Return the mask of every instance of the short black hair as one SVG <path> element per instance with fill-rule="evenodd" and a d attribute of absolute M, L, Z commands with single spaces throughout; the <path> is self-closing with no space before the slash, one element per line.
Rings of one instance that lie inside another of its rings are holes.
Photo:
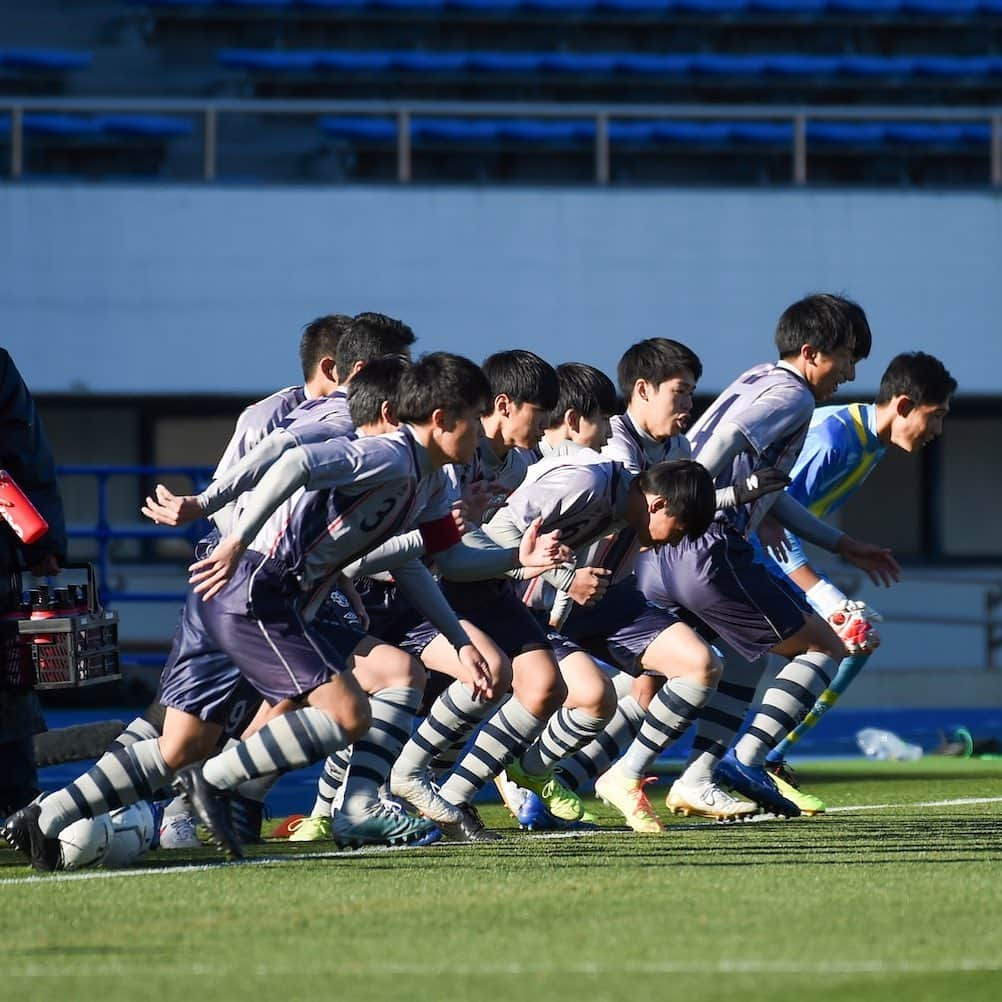
<path fill-rule="evenodd" d="M 398 419 L 403 423 L 423 423 L 428 421 L 435 410 L 440 408 L 453 417 L 461 410 L 471 408 L 482 412 L 491 396 L 491 388 L 481 369 L 474 363 L 465 357 L 445 352 L 434 352 L 423 355 L 406 370 L 401 378 L 397 401 Z"/>
<path fill-rule="evenodd" d="M 859 304 L 840 295 L 821 293 L 808 296 L 794 303 L 784 311 L 778 322 L 775 334 L 775 343 L 781 359 L 798 354 L 805 344 L 815 350 L 829 354 L 848 346 L 855 361 L 868 357 L 872 345 L 872 336 L 865 312 Z"/>
<path fill-rule="evenodd" d="M 642 378 L 656 387 L 669 380 L 678 377 L 684 370 L 688 370 L 697 382 L 701 377 L 703 368 L 700 358 L 684 344 L 667 338 L 657 337 L 638 342 L 626 350 L 617 365 L 617 375 L 620 391 L 626 402 L 630 401 L 636 381 Z"/>
<path fill-rule="evenodd" d="M 498 395 L 505 394 L 516 405 L 528 403 L 550 411 L 556 406 L 559 393 L 557 374 L 551 365 L 532 352 L 520 349 L 515 349 L 492 354 L 483 362 L 482 369 L 490 388 L 490 396 L 485 406 L 485 414 L 492 409 L 493 401 Z"/>
<path fill-rule="evenodd" d="M 645 492 L 665 499 L 667 512 L 680 520 L 685 527 L 687 538 L 694 540 L 705 534 L 714 517 L 716 508 L 716 494 L 714 482 L 706 468 L 694 460 L 680 459 L 656 463 L 640 473 L 638 479 L 641 489 Z"/>
<path fill-rule="evenodd" d="M 559 395 L 556 404 L 547 417 L 546 428 L 558 428 L 562 423 L 566 412 L 573 408 L 583 417 L 591 419 L 598 415 L 609 416 L 621 412 L 615 387 L 609 377 L 595 367 L 582 363 L 564 363 L 557 367 Z"/>
<path fill-rule="evenodd" d="M 359 314 L 352 319 L 338 345 L 335 363 L 339 378 L 343 382 L 347 380 L 353 368 L 360 362 L 364 364 L 377 358 L 393 355 L 409 359 L 411 346 L 416 339 L 413 330 L 402 321 L 377 313 L 368 312 Z"/>
<path fill-rule="evenodd" d="M 349 315 L 336 314 L 318 317 L 304 327 L 299 346 L 299 353 L 304 381 L 309 381 L 314 375 L 319 364 L 324 357 L 336 358 L 337 349 L 341 339 L 352 321 Z"/>
<path fill-rule="evenodd" d="M 957 382 L 938 358 L 919 351 L 899 354 L 892 359 L 882 377 L 876 399 L 876 404 L 885 404 L 897 396 L 907 396 L 917 405 L 929 404 L 938 405 L 946 404 L 957 389 Z"/>
<path fill-rule="evenodd" d="M 382 404 L 388 401 L 395 415 L 397 408 L 397 398 L 402 377 L 409 366 L 407 361 L 397 356 L 386 356 L 369 362 L 349 383 L 347 389 L 347 399 L 352 421 L 356 427 L 376 423 L 382 418 Z"/>

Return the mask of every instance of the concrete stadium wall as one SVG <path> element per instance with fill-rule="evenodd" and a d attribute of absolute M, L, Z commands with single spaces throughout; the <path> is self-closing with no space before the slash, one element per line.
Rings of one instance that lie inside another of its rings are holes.
<path fill-rule="evenodd" d="M 814 289 L 845 291 L 865 304 L 877 339 L 872 360 L 861 367 L 857 387 L 869 393 L 891 354 L 918 347 L 942 355 L 967 393 L 1002 393 L 1002 200 L 987 193 L 684 190 L 311 188 L 152 187 L 18 184 L 0 187 L 0 324 L 5 342 L 35 392 L 259 393 L 298 379 L 295 350 L 301 325 L 321 313 L 375 309 L 405 318 L 419 333 L 421 349 L 446 348 L 479 358 L 502 347 L 531 346 L 553 361 L 584 360 L 612 370 L 623 347 L 641 337 L 665 334 L 691 343 L 707 363 L 702 390 L 719 390 L 738 370 L 772 355 L 771 335 L 777 316 L 789 302 Z"/>

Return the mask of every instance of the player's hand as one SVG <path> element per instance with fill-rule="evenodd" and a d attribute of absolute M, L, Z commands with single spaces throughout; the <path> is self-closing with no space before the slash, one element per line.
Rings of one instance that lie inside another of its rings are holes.
<path fill-rule="evenodd" d="M 228 536 L 217 545 L 209 556 L 189 566 L 190 575 L 189 581 L 193 586 L 195 594 L 201 595 L 203 601 L 209 601 L 224 587 L 235 571 L 247 547 L 235 536 Z"/>
<path fill-rule="evenodd" d="M 559 529 L 546 533 L 540 533 L 542 517 L 535 519 L 529 526 L 521 539 L 519 549 L 519 562 L 522 567 L 548 569 L 559 565 L 571 559 L 572 554 L 569 548 L 559 543 Z"/>
<path fill-rule="evenodd" d="M 459 534 L 463 535 L 468 531 L 469 527 L 467 520 L 468 515 L 466 502 L 461 499 L 452 505 L 450 512 Z"/>
<path fill-rule="evenodd" d="M 49 554 L 40 557 L 29 564 L 27 568 L 32 575 L 36 577 L 46 577 L 59 575 L 60 570 L 60 566 L 58 558 L 55 554 Z"/>
<path fill-rule="evenodd" d="M 457 653 L 459 661 L 470 673 L 469 681 L 472 686 L 474 700 L 488 701 L 493 699 L 494 693 L 492 678 L 486 661 L 475 646 L 468 644 L 460 648 Z"/>
<path fill-rule="evenodd" d="M 775 467 L 768 467 L 757 471 L 746 478 L 737 480 L 733 486 L 735 503 L 740 506 L 751 502 L 761 497 L 785 488 L 790 482 L 790 478 L 784 473 Z"/>
<path fill-rule="evenodd" d="M 861 601 L 846 600 L 827 617 L 828 622 L 839 637 L 850 655 L 870 654 L 880 646 L 880 636 L 874 624 L 882 620 L 880 614 Z"/>
<path fill-rule="evenodd" d="M 776 560 L 780 562 L 786 561 L 789 555 L 785 530 L 783 526 L 775 519 L 767 514 L 760 523 L 756 531 L 759 541 L 769 554 Z"/>
<path fill-rule="evenodd" d="M 155 489 L 155 497 L 146 497 L 146 503 L 140 510 L 156 524 L 178 526 L 190 523 L 203 517 L 203 512 L 195 496 L 176 496 L 162 484 L 158 484 Z"/>
<path fill-rule="evenodd" d="M 859 541 L 846 535 L 840 539 L 838 552 L 846 560 L 866 572 L 874 584 L 890 587 L 894 583 L 900 580 L 901 568 L 890 549 Z"/>
<path fill-rule="evenodd" d="M 483 523 L 485 512 L 491 509 L 495 509 L 503 505 L 507 492 L 498 481 L 478 481 L 467 486 L 463 492 L 463 501 L 466 506 L 466 519 L 477 524 Z"/>
<path fill-rule="evenodd" d="M 574 602 L 582 606 L 588 606 L 596 604 L 604 595 L 610 583 L 611 570 L 600 567 L 585 567 L 578 569 L 575 573 L 573 581 L 568 589 L 568 593 Z"/>

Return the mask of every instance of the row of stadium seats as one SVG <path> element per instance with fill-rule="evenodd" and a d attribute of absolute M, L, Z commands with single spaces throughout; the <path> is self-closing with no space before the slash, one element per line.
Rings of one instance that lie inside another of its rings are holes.
<path fill-rule="evenodd" d="M 613 121 L 609 123 L 609 141 L 639 145 L 672 144 L 695 146 L 789 145 L 793 142 L 793 124 L 786 122 L 664 120 L 660 121 Z M 834 147 L 916 146 L 963 147 L 988 144 L 992 132 L 988 123 L 912 123 L 811 121 L 807 123 L 807 142 Z M 508 142 L 519 143 L 566 143 L 595 141 L 595 122 L 589 119 L 555 120 L 422 117 L 411 119 L 411 137 L 415 140 L 466 143 Z M 378 143 L 396 141 L 397 121 L 386 117 L 331 116 L 320 119 L 323 132 L 338 139 Z"/>
<path fill-rule="evenodd" d="M 145 6 L 154 7 L 205 9 L 216 8 L 260 8 L 264 9 L 307 8 L 338 10 L 402 9 L 431 11 L 449 9 L 486 12 L 538 11 L 575 13 L 610 12 L 720 15 L 767 14 L 799 16 L 810 15 L 870 15 L 883 17 L 901 15 L 965 18 L 983 15 L 1002 16 L 1002 0 L 141 0 Z"/>
<path fill-rule="evenodd" d="M 193 128 L 190 122 L 181 118 L 153 115 L 103 115 L 91 116 L 60 114 L 26 113 L 23 118 L 23 127 L 26 134 L 40 136 L 59 136 L 69 138 L 78 138 L 102 136 L 141 137 L 168 139 L 192 134 Z M 10 118 L 4 115 L 0 120 L 0 135 L 10 131 Z"/>
<path fill-rule="evenodd" d="M 686 54 L 452 51 L 446 52 L 373 50 L 285 51 L 242 49 L 224 49 L 216 56 L 224 67 L 262 73 L 382 73 L 393 72 L 444 73 L 608 75 L 613 74 L 664 76 L 905 78 L 922 77 L 957 79 L 1002 76 L 1002 56 L 955 57 L 951 56 L 902 56 L 766 54 L 752 55 L 694 53 Z"/>
<path fill-rule="evenodd" d="M 43 48 L 0 48 L 0 68 L 13 70 L 66 71 L 85 68 L 92 63 L 91 53 Z"/>

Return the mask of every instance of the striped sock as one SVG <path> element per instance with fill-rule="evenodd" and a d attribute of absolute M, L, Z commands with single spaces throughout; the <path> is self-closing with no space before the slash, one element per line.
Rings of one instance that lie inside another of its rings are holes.
<path fill-rule="evenodd" d="M 619 700 L 615 713 L 603 731 L 576 753 L 562 760 L 558 766 L 561 780 L 565 786 L 577 791 L 606 771 L 612 762 L 620 758 L 639 731 L 646 712 L 632 694 L 628 694 Z"/>
<path fill-rule="evenodd" d="M 819 722 L 822 716 L 833 707 L 868 661 L 870 653 L 849 656 L 841 661 L 835 676 L 828 687 L 820 695 L 811 710 L 794 731 L 790 732 L 768 755 L 767 761 L 782 761 L 794 745 Z"/>
<path fill-rule="evenodd" d="M 829 683 L 835 668 L 834 660 L 822 652 L 808 652 L 791 660 L 779 673 L 764 695 L 761 706 L 735 748 L 735 754 L 742 763 L 749 766 L 763 766 L 768 754 L 786 734 L 794 730 Z"/>
<path fill-rule="evenodd" d="M 456 761 L 468 735 L 497 705 L 475 700 L 466 685 L 456 679 L 433 703 L 426 718 L 400 752 L 393 770 L 404 776 L 422 776 L 429 766 L 448 770 Z"/>
<path fill-rule="evenodd" d="M 167 784 L 173 773 L 164 760 L 157 739 L 149 739 L 135 742 L 127 747 L 116 747 L 101 757 L 92 769 L 72 783 L 42 800 L 39 823 L 46 836 L 55 837 L 65 826 L 85 817 L 94 817 L 143 799 L 151 799 L 155 791 Z"/>
<path fill-rule="evenodd" d="M 645 777 L 659 754 L 683 735 L 694 722 L 714 692 L 714 688 L 697 684 L 683 678 L 676 677 L 669 679 L 653 698 L 638 734 L 618 766 L 626 776 L 641 779 Z"/>
<path fill-rule="evenodd" d="M 314 707 L 306 707 L 275 718 L 249 738 L 207 760 L 203 768 L 204 778 L 219 789 L 234 789 L 243 783 L 275 772 L 283 773 L 315 763 L 343 746 L 347 743 L 342 729 L 328 714 Z"/>
<path fill-rule="evenodd" d="M 714 770 L 733 742 L 742 725 L 743 719 L 754 699 L 757 685 L 765 665 L 764 658 L 760 663 L 748 662 L 734 658 L 727 661 L 724 678 L 719 682 L 715 692 L 704 707 L 697 725 L 692 751 L 682 778 L 688 783 L 703 785 L 712 781 Z"/>
<path fill-rule="evenodd" d="M 415 688 L 396 687 L 384 689 L 370 697 L 372 723 L 369 731 L 354 744 L 347 775 L 344 782 L 344 795 L 341 811 L 348 816 L 361 816 L 379 802 L 379 789 L 386 781 L 403 747 L 410 737 L 414 718 L 421 701 L 421 692 Z"/>
<path fill-rule="evenodd" d="M 524 771 L 531 776 L 547 776 L 557 763 L 566 756 L 572 755 L 601 734 L 607 723 L 607 719 L 586 714 L 578 709 L 561 708 L 550 720 L 544 731 L 536 741 L 523 755 L 520 763 Z"/>
<path fill-rule="evenodd" d="M 323 769 L 318 781 L 317 796 L 310 814 L 314 817 L 331 816 L 335 809 L 335 804 L 341 792 L 351 755 L 353 746 L 347 746 L 326 759 Z"/>
<path fill-rule="evenodd" d="M 471 803 L 477 792 L 525 750 L 541 734 L 546 722 L 536 717 L 525 708 L 517 698 L 513 698 L 495 711 L 482 726 L 472 746 L 462 758 L 439 791 L 444 799 L 455 805 Z"/>
<path fill-rule="evenodd" d="M 125 747 L 140 741 L 160 738 L 161 730 L 143 717 L 137 717 L 121 732 L 115 740 L 116 744 Z"/>

